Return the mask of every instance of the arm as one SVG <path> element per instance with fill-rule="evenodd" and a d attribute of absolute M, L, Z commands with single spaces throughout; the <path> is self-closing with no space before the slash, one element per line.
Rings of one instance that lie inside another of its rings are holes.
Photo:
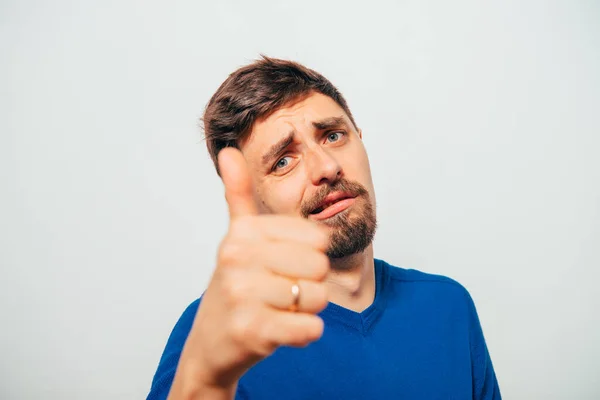
<path fill-rule="evenodd" d="M 247 370 L 282 346 L 303 347 L 320 338 L 323 332 L 323 322 L 316 314 L 327 306 L 327 293 L 324 281 L 329 271 L 329 260 L 325 253 L 329 240 L 327 231 L 313 222 L 297 217 L 260 215 L 253 195 L 252 182 L 243 154 L 238 150 L 230 148 L 220 151 L 219 163 L 230 213 L 229 229 L 217 252 L 217 264 L 201 302 L 193 303 L 184 313 L 172 333 L 160 362 L 148 399 L 188 400 L 201 398 L 211 400 L 233 399 L 236 394 L 238 381 Z M 306 288 L 301 296 L 294 295 L 294 286 Z"/>
<path fill-rule="evenodd" d="M 469 328 L 473 387 L 473 400 L 501 400 L 501 396 L 497 380 L 493 366 L 484 337 L 482 329 L 474 303 L 471 297 L 467 293 L 469 309 Z"/>
<path fill-rule="evenodd" d="M 236 392 L 236 385 L 227 389 L 210 387 L 206 385 L 202 386 L 196 378 L 186 379 L 188 377 L 196 377 L 196 373 L 190 373 L 193 369 L 193 362 L 186 362 L 182 354 L 194 320 L 195 315 L 202 299 L 198 299 L 188 306 L 176 324 L 169 338 L 157 368 L 147 400 L 186 399 L 203 398 L 201 399 L 230 400 L 234 399 Z"/>

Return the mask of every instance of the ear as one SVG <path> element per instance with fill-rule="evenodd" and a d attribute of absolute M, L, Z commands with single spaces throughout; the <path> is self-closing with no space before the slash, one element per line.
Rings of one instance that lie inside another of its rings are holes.
<path fill-rule="evenodd" d="M 359 137 L 360 138 L 362 139 L 362 131 L 360 128 L 357 130 Z"/>

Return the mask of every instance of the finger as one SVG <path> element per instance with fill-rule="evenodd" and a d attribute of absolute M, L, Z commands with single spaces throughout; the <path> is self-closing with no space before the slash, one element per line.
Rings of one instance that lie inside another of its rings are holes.
<path fill-rule="evenodd" d="M 293 285 L 297 284 L 299 288 L 297 311 L 302 312 L 315 314 L 323 310 L 328 303 L 326 284 L 308 280 L 293 280 L 280 276 L 274 275 L 270 275 L 260 281 L 259 294 L 262 301 L 272 307 L 289 312 L 295 301 L 295 296 L 292 290 Z"/>
<path fill-rule="evenodd" d="M 266 239 L 274 241 L 290 241 L 306 245 L 322 251 L 326 251 L 329 244 L 329 234 L 327 228 L 315 222 L 306 220 L 299 217 L 294 217 L 275 215 L 263 215 L 259 218 L 255 218 L 251 220 L 246 220 L 236 226 L 236 233 L 242 237 L 249 240 L 255 240 Z"/>
<path fill-rule="evenodd" d="M 260 265 L 268 269 L 273 273 L 293 280 L 304 279 L 318 281 L 323 281 L 328 275 L 330 268 L 330 260 L 323 252 L 307 246 L 284 242 L 267 242 L 255 249 L 252 255 L 253 259 L 251 262 L 255 265 Z"/>
<path fill-rule="evenodd" d="M 229 210 L 230 218 L 233 219 L 237 217 L 249 215 L 257 215 L 258 211 L 256 205 L 253 195 L 253 189 L 251 177 L 245 160 L 242 154 L 238 149 L 232 148 L 223 148 L 218 155 L 218 161 L 219 169 L 225 188 L 225 195 Z"/>
<path fill-rule="evenodd" d="M 263 320 L 261 326 L 262 336 L 266 338 L 268 342 L 282 346 L 286 346 L 303 347 L 317 340 L 322 336 L 324 328 L 324 324 L 322 319 L 316 315 L 304 313 L 297 313 L 286 311 L 273 310 L 265 314 L 269 317 Z"/>

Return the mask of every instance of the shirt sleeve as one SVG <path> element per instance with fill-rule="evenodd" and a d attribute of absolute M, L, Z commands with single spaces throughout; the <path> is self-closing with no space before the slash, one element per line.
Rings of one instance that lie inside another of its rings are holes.
<path fill-rule="evenodd" d="M 184 345 L 191 330 L 201 299 L 195 301 L 188 306 L 179 319 L 171 333 L 162 355 L 151 385 L 147 400 L 166 400 L 168 396 L 175 374 Z M 234 400 L 245 400 L 249 399 L 249 394 L 239 382 Z"/>
<path fill-rule="evenodd" d="M 482 329 L 474 303 L 467 291 L 469 310 L 469 338 L 470 342 L 473 397 L 474 400 L 501 400 L 501 396 L 497 380 L 489 352 L 484 337 Z"/>
<path fill-rule="evenodd" d="M 170 335 L 158 365 L 157 370 L 152 381 L 151 388 L 146 400 L 166 400 L 170 390 L 175 374 L 176 369 L 184 346 L 192 326 L 200 301 L 199 299 L 190 304 L 179 319 Z"/>

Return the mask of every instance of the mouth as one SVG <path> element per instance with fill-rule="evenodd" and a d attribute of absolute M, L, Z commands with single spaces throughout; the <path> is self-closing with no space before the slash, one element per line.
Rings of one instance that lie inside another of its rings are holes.
<path fill-rule="evenodd" d="M 331 217 L 349 208 L 356 200 L 356 196 L 350 194 L 345 192 L 335 192 L 330 194 L 315 208 L 310 213 L 310 218 L 317 220 L 323 220 Z"/>

